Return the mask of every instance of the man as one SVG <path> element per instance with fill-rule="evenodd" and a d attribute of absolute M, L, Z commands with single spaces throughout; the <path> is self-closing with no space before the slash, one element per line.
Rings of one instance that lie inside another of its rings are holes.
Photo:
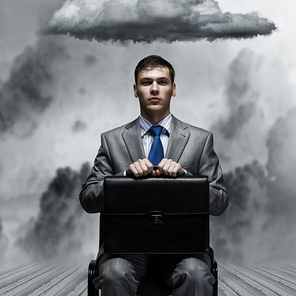
<path fill-rule="evenodd" d="M 112 130 L 101 135 L 101 145 L 94 163 L 91 173 L 83 187 L 79 197 L 83 208 L 90 213 L 103 211 L 103 183 L 104 177 L 112 175 L 128 175 L 132 174 L 136 177 L 151 175 L 176 177 L 183 174 L 207 175 L 210 183 L 210 212 L 213 216 L 222 214 L 228 205 L 228 197 L 223 182 L 223 178 L 218 158 L 213 148 L 213 137 L 211 133 L 180 121 L 170 113 L 170 106 L 171 98 L 176 96 L 175 72 L 171 64 L 159 56 L 152 55 L 145 58 L 139 62 L 135 70 L 134 96 L 139 99 L 140 109 L 140 117 L 128 124 Z M 162 266 L 166 284 L 172 287 L 174 296 L 200 295 L 212 295 L 212 286 L 215 280 L 210 271 L 210 260 L 207 254 L 199 255 L 160 255 L 158 259 Z M 99 277 L 93 281 L 95 286 L 102 291 L 102 296 L 113 296 L 136 295 L 137 286 L 147 270 L 147 264 L 153 255 L 125 255 L 117 256 L 106 254 L 102 245 L 99 252 Z"/>

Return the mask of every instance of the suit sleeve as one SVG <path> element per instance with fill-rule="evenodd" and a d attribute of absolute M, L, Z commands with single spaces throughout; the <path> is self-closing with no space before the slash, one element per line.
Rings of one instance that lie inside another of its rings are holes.
<path fill-rule="evenodd" d="M 209 133 L 208 137 L 207 137 L 201 157 L 200 161 L 200 165 L 199 174 L 208 176 L 209 183 L 210 205 L 210 214 L 215 216 L 219 216 L 224 212 L 227 207 L 229 203 L 229 198 L 226 191 L 225 187 L 223 183 L 223 176 L 221 166 L 220 166 L 218 157 L 213 147 L 213 134 Z"/>
<path fill-rule="evenodd" d="M 102 211 L 104 207 L 104 188 L 103 184 L 105 176 L 110 176 L 114 175 L 112 164 L 112 160 L 109 151 L 107 142 L 103 133 L 101 136 L 101 145 L 98 152 L 94 162 L 94 166 L 92 167 L 91 172 L 85 183 L 82 185 L 82 189 L 79 195 L 79 199 L 82 206 L 85 211 L 89 213 L 97 213 Z M 121 174 L 123 175 L 123 171 Z"/>

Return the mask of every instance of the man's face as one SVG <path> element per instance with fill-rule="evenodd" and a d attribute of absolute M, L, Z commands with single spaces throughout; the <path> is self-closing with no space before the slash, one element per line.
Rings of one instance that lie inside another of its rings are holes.
<path fill-rule="evenodd" d="M 160 120 L 169 115 L 170 111 L 170 103 L 171 97 L 176 95 L 176 84 L 171 82 L 170 73 L 168 67 L 160 67 L 158 68 L 147 69 L 140 72 L 138 76 L 137 82 L 134 86 L 134 95 L 139 98 L 141 114 L 144 118 L 152 122 L 152 123 L 156 123 L 154 119 Z"/>

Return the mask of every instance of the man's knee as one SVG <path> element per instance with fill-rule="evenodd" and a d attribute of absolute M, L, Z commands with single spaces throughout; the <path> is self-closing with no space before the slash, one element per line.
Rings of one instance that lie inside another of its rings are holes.
<path fill-rule="evenodd" d="M 110 282 L 124 280 L 131 277 L 131 270 L 132 270 L 130 262 L 122 258 L 113 258 L 104 262 L 99 268 L 99 276 L 100 280 L 102 280 Z"/>
<path fill-rule="evenodd" d="M 183 282 L 185 282 L 190 285 L 194 286 L 198 285 L 199 286 L 208 285 L 212 285 L 215 283 L 215 279 L 213 275 L 211 274 L 209 266 L 204 262 L 198 259 L 194 258 L 187 258 L 182 260 L 175 270 L 174 278 L 175 277 L 176 278 L 183 279 Z"/>
<path fill-rule="evenodd" d="M 208 265 L 204 262 L 198 259 L 194 258 L 188 258 L 183 260 L 186 262 L 184 267 L 186 273 L 188 277 L 194 281 L 200 281 L 198 282 L 205 281 L 211 281 L 211 284 L 214 284 L 213 280 L 214 278 L 210 271 L 210 269 Z"/>

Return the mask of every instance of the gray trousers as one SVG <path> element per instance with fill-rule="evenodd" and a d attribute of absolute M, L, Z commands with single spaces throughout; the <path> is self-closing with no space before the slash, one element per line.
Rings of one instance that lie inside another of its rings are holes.
<path fill-rule="evenodd" d="M 94 284 L 97 289 L 101 289 L 101 296 L 132 296 L 136 295 L 137 287 L 142 279 L 147 273 L 148 263 L 152 256 L 159 256 L 155 258 L 159 263 L 159 267 L 164 276 L 165 283 L 169 286 L 173 288 L 173 296 L 212 296 L 215 279 L 210 270 L 210 257 L 206 254 L 188 256 L 190 255 L 127 255 L 113 256 L 104 254 L 99 261 L 99 276 L 94 280 Z"/>

